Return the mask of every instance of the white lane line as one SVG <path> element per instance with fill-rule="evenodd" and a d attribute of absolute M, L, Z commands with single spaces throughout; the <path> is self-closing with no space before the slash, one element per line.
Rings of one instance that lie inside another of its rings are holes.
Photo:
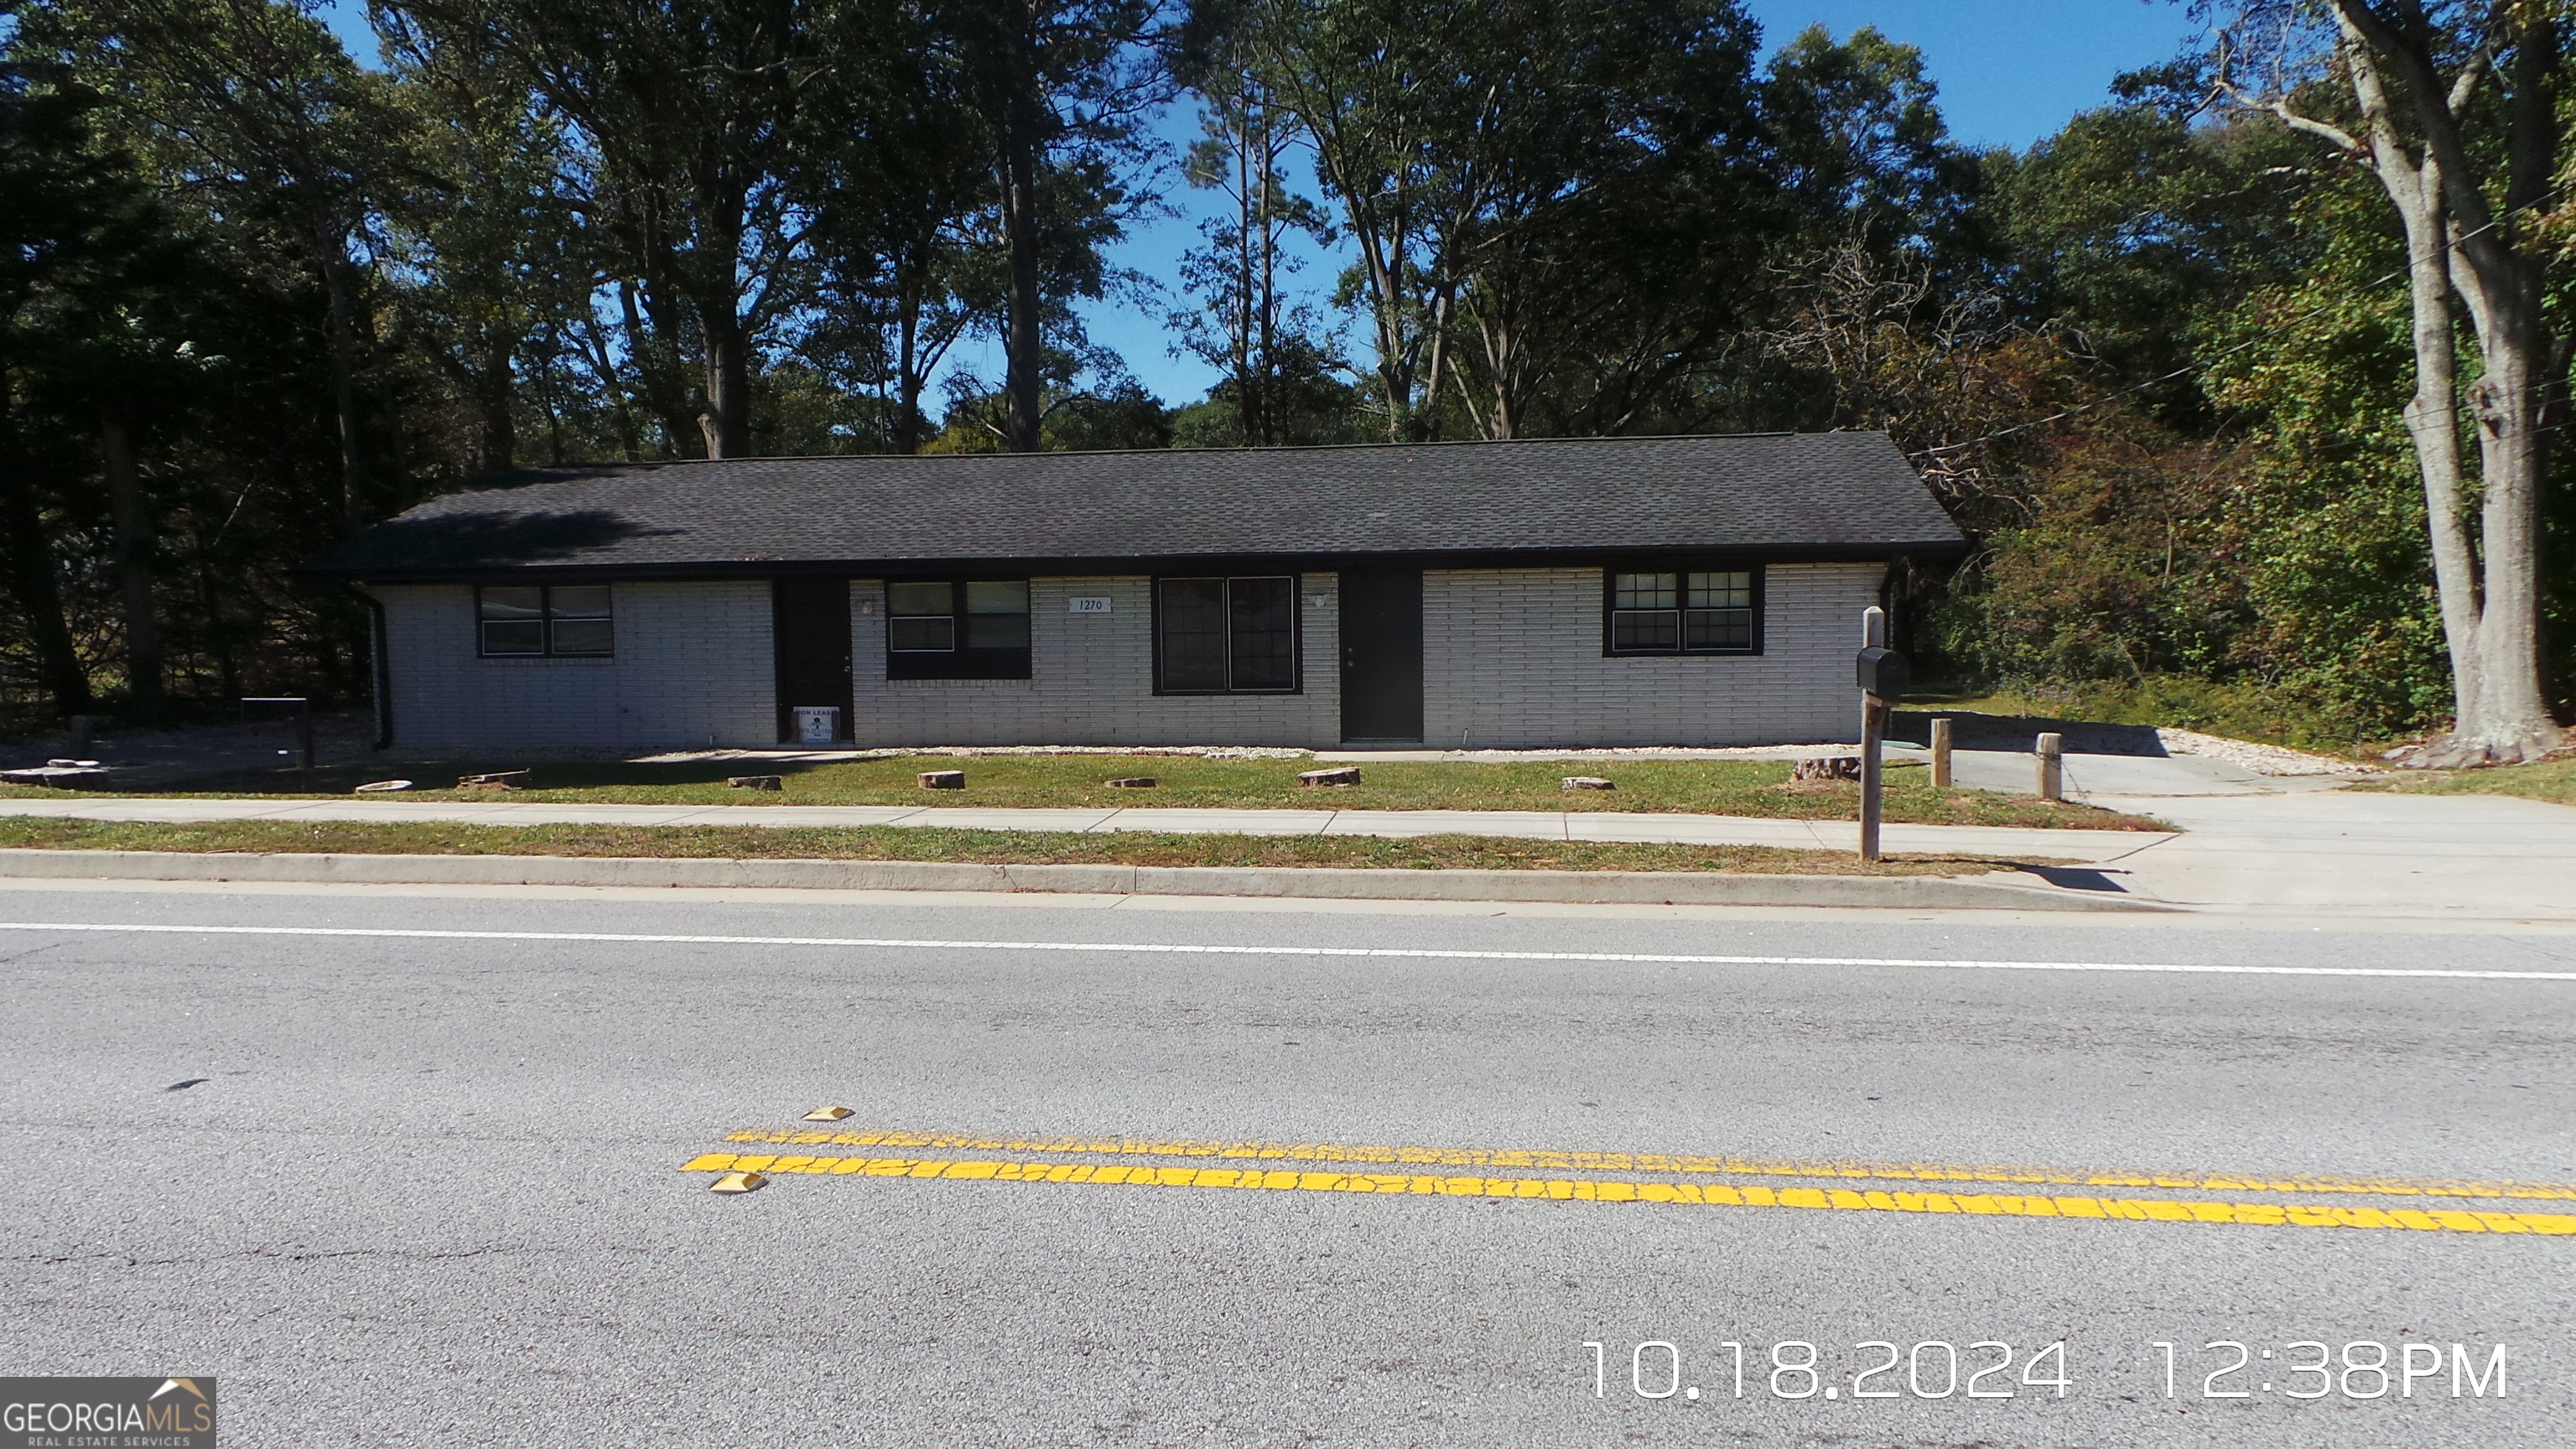
<path fill-rule="evenodd" d="M 1204 945 L 1196 944 L 567 932 L 41 922 L 0 922 L 0 931 L 174 934 L 484 941 L 544 941 L 631 944 L 661 944 L 1336 958 L 1771 966 L 1820 966 L 2470 980 L 2547 981 L 2576 984 L 2576 972 L 2035 961 L 1919 958 L 1811 957 L 1700 954 L 1547 952 L 1456 949 Z"/>

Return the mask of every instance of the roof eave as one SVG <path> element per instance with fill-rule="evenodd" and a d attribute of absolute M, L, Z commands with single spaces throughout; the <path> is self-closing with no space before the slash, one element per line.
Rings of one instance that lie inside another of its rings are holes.
<path fill-rule="evenodd" d="M 411 566 L 334 566 L 317 560 L 290 571 L 296 577 L 392 583 L 466 583 L 502 577 L 718 581 L 827 576 L 858 577 L 948 575 L 983 572 L 1039 576 L 1166 574 L 1183 570 L 1274 569 L 1319 572 L 1366 566 L 1450 569 L 1604 565 L 1627 560 L 1728 558 L 1773 563 L 1883 562 L 1901 558 L 1932 560 L 1966 554 L 1969 541 L 1957 537 L 1860 543 L 1590 547 L 1517 550 L 1332 551 L 1130 555 L 781 559 L 494 563 Z"/>

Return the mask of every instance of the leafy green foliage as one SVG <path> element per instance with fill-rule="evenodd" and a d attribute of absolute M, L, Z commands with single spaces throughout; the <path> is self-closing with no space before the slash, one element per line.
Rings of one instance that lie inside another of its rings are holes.
<path fill-rule="evenodd" d="M 1139 0 L 387 0 L 374 9 L 384 68 L 360 67 L 299 0 L 61 0 L 9 8 L 0 94 L 0 616 L 0 714 L 220 705 L 243 693 L 363 694 L 363 607 L 291 579 L 291 565 L 367 521 L 515 465 L 706 454 L 1261 446 L 1400 438 L 1871 428 L 1896 437 L 1978 545 L 1952 578 L 1906 577 L 1907 644 L 1959 680 L 2349 742 L 2437 723 L 2450 695 L 2403 407 L 2412 383 L 2399 243 L 2375 183 L 2266 116 L 2204 111 L 2214 73 L 2198 58 L 2122 79 L 2108 103 L 2019 154 L 1958 145 L 1921 52 L 1880 31 L 1798 33 L 1772 54 L 1738 0 L 1203 0 L 1158 9 Z M 1231 203 L 1169 279 L 1122 275 L 1105 252 L 1152 196 L 1147 109 L 1186 91 L 1206 123 L 1177 173 Z M 1082 300 L 1155 307 L 1222 379 L 1205 398 L 1167 408 L 1082 332 Z M 2544 511 L 2552 668 L 2576 680 L 2576 474 L 2563 447 Z M 1290 285 L 1319 251 L 1349 266 L 1325 296 Z M 1000 344 L 1000 380 L 956 365 L 973 341 Z M 2564 267 L 2550 275 L 2554 316 L 2576 304 Z"/>

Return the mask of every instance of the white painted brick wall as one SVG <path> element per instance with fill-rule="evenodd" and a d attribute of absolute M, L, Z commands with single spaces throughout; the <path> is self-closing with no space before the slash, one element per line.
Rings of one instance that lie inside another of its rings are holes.
<path fill-rule="evenodd" d="M 1425 574 L 1425 742 L 1438 748 L 1744 744 L 1841 740 L 1856 736 L 1857 698 L 1850 679 L 1860 611 L 1875 600 L 1883 572 L 1877 564 L 1773 565 L 1767 576 L 1765 652 L 1761 657 L 1603 658 L 1600 572 L 1594 568 L 1436 571 Z M 772 746 L 776 735 L 769 585 L 761 582 L 615 584 L 616 657 L 606 660 L 477 658 L 472 589 L 457 585 L 386 585 L 374 589 L 387 608 L 396 739 L 402 747 L 537 745 Z M 884 678 L 883 588 L 879 580 L 853 580 L 854 733 L 859 744 L 1241 744 L 1331 747 L 1339 742 L 1337 591 L 1333 574 L 1306 574 L 1299 589 L 1304 693 L 1291 696 L 1154 696 L 1150 581 L 1142 575 L 1032 580 L 1033 679 L 1022 681 L 889 681 Z M 1111 614 L 1071 615 L 1069 599 L 1110 597 Z"/>
<path fill-rule="evenodd" d="M 776 738 L 770 588 L 766 582 L 622 582 L 611 586 L 616 655 L 607 659 L 477 657 L 473 590 L 465 585 L 384 585 L 372 590 L 386 607 L 397 747 L 544 745 L 771 746 Z"/>
<path fill-rule="evenodd" d="M 884 678 L 885 622 L 882 581 L 863 578 L 852 583 L 855 737 L 864 745 L 1057 743 L 1115 745 L 1233 744 L 1328 747 L 1339 739 L 1337 592 L 1334 574 L 1303 575 L 1299 590 L 1303 693 L 1298 695 L 1158 696 L 1153 693 L 1151 584 L 1144 576 L 1035 578 L 1031 584 L 1033 679 L 1022 681 L 890 681 Z M 1068 612 L 1072 597 L 1110 598 L 1112 613 L 1076 615 Z"/>
<path fill-rule="evenodd" d="M 1731 745 L 1856 739 L 1860 706 L 1851 673 L 1863 609 L 1876 602 L 1884 570 L 1877 564 L 1774 565 L 1767 569 L 1763 655 L 1605 658 L 1602 653 L 1602 572 L 1596 568 L 1429 572 L 1425 581 L 1425 743 L 1435 747 L 1530 748 L 1576 746 Z"/>

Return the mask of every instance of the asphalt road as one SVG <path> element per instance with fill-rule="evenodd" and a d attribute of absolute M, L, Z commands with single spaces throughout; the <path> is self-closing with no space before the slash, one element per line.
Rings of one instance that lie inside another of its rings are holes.
<path fill-rule="evenodd" d="M 2563 1444 L 2576 1417 L 2576 1236 L 1610 1200 L 1613 1182 L 1862 1189 L 1988 1195 L 2576 1213 L 2576 1202 L 2345 1191 L 2355 1178 L 2576 1183 L 2576 934 L 2364 934 L 1713 912 L 1087 909 L 952 897 L 897 903 L 707 901 L 686 895 L 7 889 L 8 922 L 253 928 L 252 932 L 0 930 L 0 1125 L 12 1169 L 0 1179 L 0 1373 L 213 1375 L 234 1445 L 1135 1445 L 2530 1446 Z M 1070 1165 L 1271 1171 L 1256 1189 L 790 1172 L 732 1198 L 683 1166 L 827 1103 L 855 1109 L 833 1132 L 959 1132 L 1043 1146 L 755 1145 L 761 1153 Z M 1737 1172 L 1664 1172 L 1570 1157 L 1404 1166 L 1088 1150 L 1189 1140 L 1740 1156 Z M 2253 1174 L 2172 1187 L 1830 1179 L 1756 1170 L 1770 1159 Z M 2568 980 L 1545 959 L 1603 953 L 2560 973 Z M 791 936 L 1101 945 L 1101 949 L 786 944 Z M 717 943 L 534 939 L 552 932 L 769 938 Z M 491 938 L 268 934 L 283 929 L 496 932 Z M 1339 1172 L 1394 1174 L 1389 1192 L 1312 1190 Z M 2417 1374 L 2374 1398 L 2373 1345 Z M 1409 1172 L 1535 1196 L 1411 1190 Z M 1467 953 L 1410 957 L 1277 954 L 1285 946 Z M 2469 1392 L 2501 1344 L 2504 1384 Z M 1512 1182 L 1582 1181 L 1576 1198 Z"/>

